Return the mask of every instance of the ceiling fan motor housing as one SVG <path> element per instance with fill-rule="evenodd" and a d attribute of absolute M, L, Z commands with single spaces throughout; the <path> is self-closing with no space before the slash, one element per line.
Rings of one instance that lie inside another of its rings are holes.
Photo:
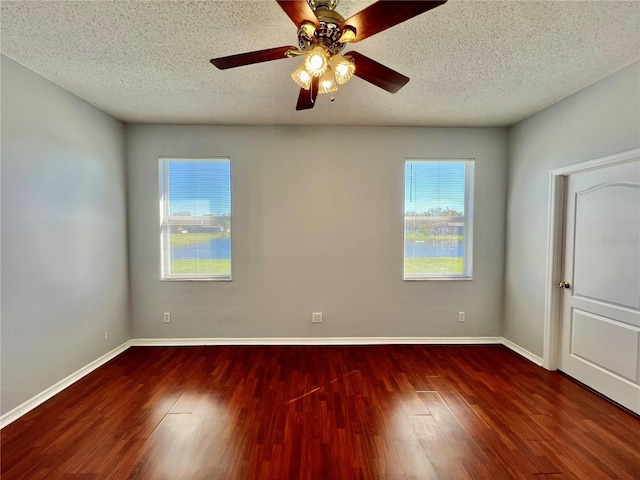
<path fill-rule="evenodd" d="M 298 31 L 298 43 L 300 50 L 307 51 L 318 45 L 323 46 L 330 55 L 335 55 L 344 49 L 345 43 L 338 42 L 343 32 L 341 26 L 344 21 L 343 17 L 333 9 L 338 2 L 334 0 L 329 1 L 321 0 L 310 0 L 310 3 L 318 20 L 320 26 L 310 35 L 308 30 L 301 26 Z M 317 2 L 318 5 L 314 7 Z M 331 9 L 327 5 L 332 7 Z"/>

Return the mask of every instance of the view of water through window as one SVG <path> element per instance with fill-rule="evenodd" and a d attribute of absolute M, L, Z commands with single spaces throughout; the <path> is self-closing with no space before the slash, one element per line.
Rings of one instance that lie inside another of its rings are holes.
<path fill-rule="evenodd" d="M 172 250 L 172 258 L 175 260 L 185 260 L 193 258 L 208 259 L 208 260 L 219 259 L 231 259 L 231 238 L 216 238 L 214 239 L 205 240 L 201 243 L 194 243 L 189 245 L 173 247 Z"/>

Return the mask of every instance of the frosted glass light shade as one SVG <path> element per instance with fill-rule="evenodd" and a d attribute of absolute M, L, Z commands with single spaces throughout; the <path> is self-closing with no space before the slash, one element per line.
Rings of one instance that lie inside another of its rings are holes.
<path fill-rule="evenodd" d="M 353 75 L 355 71 L 355 65 L 352 59 L 345 57 L 341 55 L 337 54 L 332 57 L 330 61 L 330 66 L 334 73 L 335 79 L 338 84 L 345 84 Z"/>
<path fill-rule="evenodd" d="M 303 62 L 298 69 L 297 69 L 292 73 L 291 77 L 302 89 L 309 90 L 310 88 L 312 76 L 306 71 L 305 67 L 305 63 Z"/>
<path fill-rule="evenodd" d="M 334 75 L 331 69 L 327 69 L 323 75 L 319 79 L 319 83 L 318 92 L 321 94 L 333 92 L 338 90 L 338 87 L 336 83 Z"/>
<path fill-rule="evenodd" d="M 329 65 L 329 60 L 327 52 L 321 46 L 315 46 L 311 51 L 306 57 L 304 65 L 307 72 L 313 76 L 318 77 L 324 74 L 327 69 Z"/>

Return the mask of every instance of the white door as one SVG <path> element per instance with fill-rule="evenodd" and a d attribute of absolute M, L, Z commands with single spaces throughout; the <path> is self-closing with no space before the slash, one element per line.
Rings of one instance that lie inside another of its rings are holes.
<path fill-rule="evenodd" d="M 566 177 L 564 257 L 562 282 L 557 286 L 563 290 L 560 353 L 560 370 L 640 415 L 640 160 L 572 174 Z"/>

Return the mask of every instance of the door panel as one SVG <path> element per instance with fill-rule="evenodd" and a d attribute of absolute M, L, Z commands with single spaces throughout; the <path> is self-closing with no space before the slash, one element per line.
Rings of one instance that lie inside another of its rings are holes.
<path fill-rule="evenodd" d="M 633 381 L 637 378 L 637 361 L 639 350 L 639 335 L 640 329 L 621 323 L 613 321 L 605 317 L 574 309 L 572 323 L 571 354 Z M 611 346 L 616 346 L 612 350 Z"/>
<path fill-rule="evenodd" d="M 568 288 L 563 288 L 560 353 L 560 369 L 566 373 L 635 412 L 640 412 L 640 159 L 629 162 L 595 169 L 566 176 L 565 221 L 565 236 L 563 256 L 563 281 L 568 283 Z"/>
<path fill-rule="evenodd" d="M 634 308 L 640 308 L 640 276 L 636 274 L 640 261 L 640 250 L 638 246 L 638 227 L 640 220 L 631 218 L 629 210 L 620 207 L 624 205 L 640 205 L 640 187 L 629 183 L 608 183 L 577 193 L 575 209 L 574 294 L 606 302 Z"/>

